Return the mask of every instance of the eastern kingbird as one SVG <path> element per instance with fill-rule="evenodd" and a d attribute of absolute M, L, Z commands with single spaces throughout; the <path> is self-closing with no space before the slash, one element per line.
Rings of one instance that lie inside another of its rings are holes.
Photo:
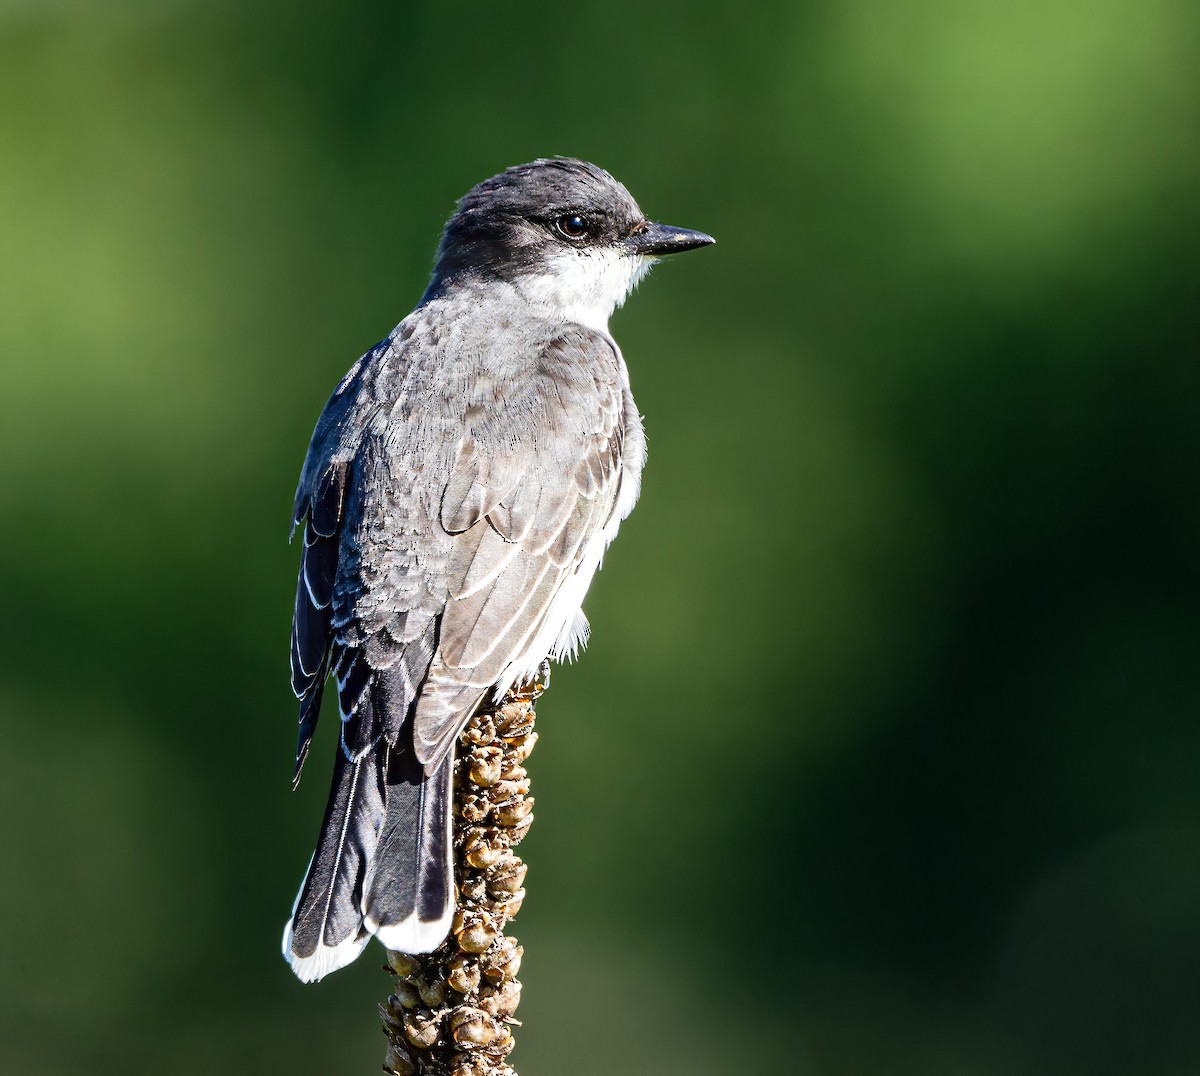
<path fill-rule="evenodd" d="M 373 934 L 391 950 L 430 952 L 447 936 L 455 907 L 451 853 L 451 776 L 455 742 L 481 701 L 536 675 L 543 661 L 575 654 L 588 637 L 581 603 L 606 548 L 636 501 L 647 448 L 621 352 L 608 331 L 608 319 L 659 256 L 712 244 L 704 233 L 648 222 L 625 187 L 594 164 L 572 159 L 544 159 L 509 169 L 470 190 L 444 228 L 431 283 L 415 310 L 349 370 L 326 405 L 312 436 L 295 499 L 293 519 L 305 531 L 291 639 L 291 683 L 300 703 L 295 782 L 307 756 L 328 676 L 335 677 L 341 732 L 321 834 L 283 935 L 283 954 L 300 980 L 314 981 L 354 960 Z"/>

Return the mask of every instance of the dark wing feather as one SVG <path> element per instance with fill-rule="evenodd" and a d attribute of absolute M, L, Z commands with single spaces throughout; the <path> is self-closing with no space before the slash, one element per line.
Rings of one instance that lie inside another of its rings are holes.
<path fill-rule="evenodd" d="M 317 723 L 324 684 L 329 672 L 332 640 L 331 628 L 332 596 L 338 561 L 339 529 L 346 487 L 347 464 L 332 464 L 322 475 L 312 496 L 297 495 L 295 525 L 304 525 L 304 543 L 297 583 L 291 642 L 291 669 L 293 690 L 300 702 L 299 729 L 293 785 L 298 783 Z"/>

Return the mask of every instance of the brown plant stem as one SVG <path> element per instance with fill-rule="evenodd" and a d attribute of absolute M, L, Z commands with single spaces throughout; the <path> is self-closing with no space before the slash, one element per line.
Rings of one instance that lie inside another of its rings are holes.
<path fill-rule="evenodd" d="M 453 836 L 457 906 L 450 935 L 434 953 L 412 955 L 389 952 L 387 969 L 394 975 L 394 993 L 379 1007 L 388 1041 L 384 1071 L 403 1076 L 517 1076 L 506 1060 L 514 1045 L 512 1029 L 522 986 L 516 978 L 523 950 L 503 929 L 523 903 L 526 867 L 512 849 L 526 835 L 533 819 L 528 777 L 523 765 L 536 742 L 534 702 L 544 689 L 543 681 L 516 687 L 497 705 L 486 700 L 459 739 L 454 770 L 454 813 Z"/>

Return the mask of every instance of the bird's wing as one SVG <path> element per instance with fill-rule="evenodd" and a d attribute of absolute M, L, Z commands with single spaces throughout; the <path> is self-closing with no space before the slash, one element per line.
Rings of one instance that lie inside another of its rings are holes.
<path fill-rule="evenodd" d="M 303 527 L 304 542 L 298 579 L 291 638 L 291 680 L 294 693 L 300 701 L 299 732 L 293 783 L 297 783 L 316 727 L 325 682 L 328 677 L 331 653 L 331 607 L 338 560 L 338 548 L 348 464 L 332 464 L 322 473 L 316 490 L 301 503 L 302 514 L 294 521 Z"/>
<path fill-rule="evenodd" d="M 557 620 L 574 617 L 596 561 L 586 558 L 616 513 L 623 476 L 623 440 L 632 409 L 619 356 L 609 338 L 581 328 L 562 333 L 505 385 L 501 406 L 470 408 L 441 499 L 440 526 L 455 538 L 446 567 L 447 600 L 440 619 L 436 652 L 415 710 L 413 750 L 428 772 L 442 762 L 481 695 L 501 682 L 514 663 L 541 660 L 554 638 L 535 656 L 529 648 L 562 630 Z"/>
<path fill-rule="evenodd" d="M 299 703 L 299 730 L 293 784 L 298 783 L 318 720 L 324 686 L 329 673 L 333 647 L 332 617 L 335 582 L 337 576 L 353 447 L 345 433 L 362 425 L 352 419 L 359 406 L 363 379 L 371 360 L 386 351 L 387 340 L 359 359 L 336 388 L 319 418 L 306 457 L 293 506 L 293 532 L 301 526 L 304 538 L 293 617 L 291 643 L 291 683 Z"/>
<path fill-rule="evenodd" d="M 439 599 L 429 590 L 429 572 L 417 563 L 420 523 L 414 524 L 413 478 L 391 460 L 381 417 L 408 370 L 410 332 L 399 331 L 359 359 L 329 400 L 315 430 L 303 470 L 293 513 L 296 526 L 303 526 L 304 542 L 293 620 L 291 660 L 293 689 L 300 701 L 300 726 L 294 780 L 298 780 L 316 726 L 325 682 L 332 671 L 337 687 L 343 752 L 351 764 L 362 759 L 382 736 L 393 745 L 433 657 Z"/>

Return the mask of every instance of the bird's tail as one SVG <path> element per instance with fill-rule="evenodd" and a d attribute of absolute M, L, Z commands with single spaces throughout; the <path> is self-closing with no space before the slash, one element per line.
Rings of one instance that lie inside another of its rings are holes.
<path fill-rule="evenodd" d="M 383 742 L 354 763 L 340 749 L 336 754 L 333 783 L 318 843 L 283 935 L 283 953 L 298 978 L 312 982 L 353 961 L 374 933 L 388 948 L 406 952 L 426 952 L 436 948 L 448 933 L 454 910 L 450 837 L 452 755 L 427 775 L 408 749 L 389 750 Z"/>
<path fill-rule="evenodd" d="M 452 782 L 453 752 L 427 774 L 410 750 L 392 752 L 387 778 L 387 804 L 385 824 L 379 840 L 379 854 L 362 902 L 366 928 L 391 950 L 409 953 L 430 952 L 447 937 L 454 912 L 452 850 Z"/>

